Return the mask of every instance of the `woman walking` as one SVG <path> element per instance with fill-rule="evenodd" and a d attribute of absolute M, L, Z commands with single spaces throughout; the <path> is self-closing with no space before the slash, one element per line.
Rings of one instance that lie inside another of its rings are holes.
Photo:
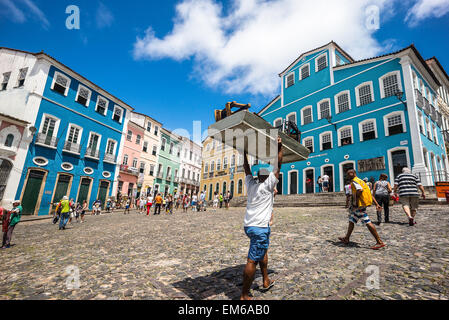
<path fill-rule="evenodd" d="M 321 176 L 319 176 L 317 180 L 317 185 L 318 183 L 319 191 L 317 192 L 321 193 L 323 190 L 323 186 L 322 181 L 323 183 Z"/>
<path fill-rule="evenodd" d="M 389 182 L 387 181 L 388 177 L 386 174 L 381 174 L 378 181 L 374 184 L 373 191 L 374 196 L 380 207 L 378 208 L 377 213 L 377 217 L 378 221 L 377 224 L 379 225 L 381 224 L 381 220 L 382 206 L 384 211 L 385 224 L 389 222 L 389 207 L 390 193 L 392 192 L 392 188 Z"/>
<path fill-rule="evenodd" d="M 152 206 L 153 200 L 153 198 L 150 194 L 147 198 L 146 202 L 147 216 L 149 216 L 150 210 Z"/>
<path fill-rule="evenodd" d="M 15 200 L 13 203 L 13 208 L 10 212 L 11 214 L 9 218 L 9 222 L 7 230 L 6 236 L 4 239 L 2 249 L 9 248 L 10 248 L 10 244 L 14 228 L 20 222 L 22 211 L 22 207 L 19 200 Z"/>
<path fill-rule="evenodd" d="M 88 205 L 87 200 L 84 200 L 83 203 L 81 213 L 81 223 L 83 223 L 85 218 L 85 214 L 87 210 L 88 212 Z"/>

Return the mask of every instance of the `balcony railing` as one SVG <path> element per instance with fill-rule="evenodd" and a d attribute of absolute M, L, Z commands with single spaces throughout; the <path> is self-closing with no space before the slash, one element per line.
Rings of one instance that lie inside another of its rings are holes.
<path fill-rule="evenodd" d="M 426 115 L 429 115 L 430 113 L 430 105 L 429 101 L 425 98 L 423 98 L 424 102 L 424 106 L 423 109 Z"/>
<path fill-rule="evenodd" d="M 163 172 L 158 172 L 156 175 L 157 178 L 161 178 L 162 180 L 163 176 Z"/>
<path fill-rule="evenodd" d="M 433 183 L 438 182 L 444 182 L 449 181 L 449 172 L 448 172 L 444 170 L 440 170 L 436 171 L 432 171 L 425 173 L 419 173 L 418 171 L 417 175 L 420 179 L 422 181 L 427 180 L 424 178 L 428 177 L 431 177 L 433 181 Z"/>
<path fill-rule="evenodd" d="M 68 141 L 66 141 L 63 148 L 63 151 L 76 154 L 80 154 L 81 150 L 81 145 L 79 144 Z"/>
<path fill-rule="evenodd" d="M 237 165 L 237 172 L 244 172 L 244 170 L 243 165 L 239 165 L 238 167 Z"/>
<path fill-rule="evenodd" d="M 208 173 L 203 173 L 203 179 L 207 179 L 208 177 Z"/>
<path fill-rule="evenodd" d="M 100 156 L 100 151 L 97 149 L 87 148 L 85 153 L 85 157 L 92 158 L 92 159 L 96 159 L 98 160 Z"/>
<path fill-rule="evenodd" d="M 104 162 L 106 162 L 114 164 L 116 163 L 116 159 L 115 155 L 107 153 L 105 153 L 104 158 Z"/>
<path fill-rule="evenodd" d="M 56 148 L 59 140 L 57 137 L 55 137 L 42 133 L 38 133 L 36 140 L 37 145 L 38 144 L 47 146 L 52 148 Z"/>
<path fill-rule="evenodd" d="M 210 172 L 209 173 L 209 178 L 213 178 L 214 176 L 214 172 L 212 171 Z"/>
<path fill-rule="evenodd" d="M 416 89 L 415 90 L 416 98 L 416 102 L 417 106 L 421 108 L 422 110 L 424 102 L 423 101 L 423 97 L 420 91 Z"/>
<path fill-rule="evenodd" d="M 179 183 L 179 177 L 175 177 L 174 180 L 175 183 Z"/>
<path fill-rule="evenodd" d="M 431 115 L 431 119 L 434 121 L 436 121 L 437 117 L 436 119 L 437 115 L 436 117 L 436 111 L 435 107 L 431 104 L 430 103 Z"/>
<path fill-rule="evenodd" d="M 441 128 L 443 123 L 442 120 L 442 115 L 438 110 L 436 113 L 436 121 L 437 125 Z"/>

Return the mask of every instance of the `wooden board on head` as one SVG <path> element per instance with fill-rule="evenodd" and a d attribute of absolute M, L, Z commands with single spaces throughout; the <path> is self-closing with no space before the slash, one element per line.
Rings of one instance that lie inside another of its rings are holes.
<path fill-rule="evenodd" d="M 310 153 L 309 149 L 302 145 L 296 140 L 275 128 L 269 123 L 259 116 L 247 110 L 241 110 L 209 126 L 208 131 L 208 135 L 228 146 L 242 153 L 245 151 L 250 155 L 266 163 L 272 163 L 276 160 L 277 154 L 277 137 L 281 136 L 283 147 L 283 163 L 288 163 L 306 160 Z"/>

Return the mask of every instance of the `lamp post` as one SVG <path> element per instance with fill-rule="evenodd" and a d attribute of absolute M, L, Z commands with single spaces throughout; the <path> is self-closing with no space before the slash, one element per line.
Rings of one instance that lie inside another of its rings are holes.
<path fill-rule="evenodd" d="M 332 118 L 329 114 L 326 118 L 326 120 L 327 120 L 329 124 L 333 125 L 335 129 L 336 132 L 337 130 L 337 125 L 336 123 L 332 123 Z"/>
<path fill-rule="evenodd" d="M 402 98 L 404 94 L 404 92 L 400 91 L 396 91 L 395 95 L 399 101 L 403 103 L 405 107 L 406 111 L 407 109 L 407 104 L 406 102 L 402 100 Z"/>

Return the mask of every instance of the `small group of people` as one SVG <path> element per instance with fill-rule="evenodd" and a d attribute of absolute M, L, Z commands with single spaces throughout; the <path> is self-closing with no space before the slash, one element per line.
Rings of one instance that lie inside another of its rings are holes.
<path fill-rule="evenodd" d="M 75 202 L 73 198 L 69 200 L 68 196 L 64 196 L 59 202 L 53 205 L 56 205 L 53 220 L 53 224 L 55 224 L 59 221 L 59 230 L 65 230 L 67 223 L 72 223 L 72 219 L 75 218 L 77 222 L 81 222 L 81 223 L 85 222 L 85 214 L 88 209 L 88 205 L 87 200 L 84 200 L 82 204 Z M 95 208 L 95 203 L 93 207 Z M 97 199 L 96 204 L 98 200 Z"/>
<path fill-rule="evenodd" d="M 11 242 L 12 236 L 14 229 L 21 219 L 22 209 L 20 200 L 15 200 L 13 203 L 13 208 L 10 210 L 5 209 L 7 208 L 0 207 L 0 218 L 2 222 L 2 227 L 3 237 L 1 249 L 6 249 L 11 247 Z"/>
<path fill-rule="evenodd" d="M 329 186 L 330 177 L 326 174 L 322 175 L 324 176 L 319 176 L 317 180 L 317 183 L 319 190 L 318 192 L 329 192 L 329 190 L 330 184 Z"/>
<path fill-rule="evenodd" d="M 226 209 L 229 209 L 229 204 L 233 197 L 230 191 L 227 191 L 223 197 L 223 194 L 221 193 L 216 192 L 214 193 L 213 204 L 213 208 L 215 212 L 217 208 L 223 208 L 223 202 L 224 204 Z"/>

